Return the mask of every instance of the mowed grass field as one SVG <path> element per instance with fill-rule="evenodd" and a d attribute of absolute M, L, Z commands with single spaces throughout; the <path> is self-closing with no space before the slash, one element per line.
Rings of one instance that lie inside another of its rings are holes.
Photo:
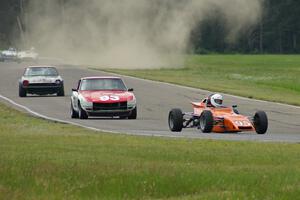
<path fill-rule="evenodd" d="M 206 140 L 164 138 L 118 135 L 95 132 L 69 125 L 51 122 L 33 117 L 0 104 L 0 199 L 133 199 L 264 199 L 298 199 L 300 195 L 300 144 L 241 142 L 233 142 Z"/>
<path fill-rule="evenodd" d="M 300 55 L 191 55 L 186 57 L 185 63 L 183 68 L 171 68 L 151 70 L 131 70 L 111 69 L 107 70 L 114 72 L 147 79 L 155 80 L 172 83 L 209 90 L 215 92 L 220 92 L 258 99 L 278 102 L 296 105 L 300 105 Z"/>

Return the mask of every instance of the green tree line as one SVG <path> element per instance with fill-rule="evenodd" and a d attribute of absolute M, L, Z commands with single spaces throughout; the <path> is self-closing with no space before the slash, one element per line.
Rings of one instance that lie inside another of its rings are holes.
<path fill-rule="evenodd" d="M 199 23 L 197 27 L 192 32 L 190 38 L 191 53 L 300 53 L 300 0 L 265 0 L 263 6 L 263 15 L 257 24 L 243 31 L 238 34 L 235 41 L 229 41 L 227 37 L 228 29 L 221 12 L 215 12 Z M 4 0 L 0 2 L 0 48 L 5 48 L 11 45 L 16 46 L 13 42 L 15 37 L 20 37 L 20 29 L 26 29 L 19 20 L 22 13 L 22 8 L 28 0 Z M 61 0 L 62 4 L 65 0 Z"/>
<path fill-rule="evenodd" d="M 199 26 L 195 29 L 191 35 L 191 42 L 194 52 L 199 53 L 212 53 L 210 52 L 225 53 L 235 52 L 244 53 L 300 53 L 300 1 L 296 0 L 265 0 L 263 6 L 263 14 L 256 26 L 251 27 L 238 34 L 236 42 L 228 42 L 226 37 L 227 33 L 224 18 L 222 18 L 221 13 L 216 12 L 216 13 L 199 24 Z"/>

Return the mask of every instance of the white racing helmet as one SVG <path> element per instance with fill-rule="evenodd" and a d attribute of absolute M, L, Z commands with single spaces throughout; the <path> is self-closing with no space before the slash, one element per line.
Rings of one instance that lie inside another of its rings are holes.
<path fill-rule="evenodd" d="M 220 94 L 213 94 L 210 98 L 211 104 L 215 107 L 221 107 L 223 103 L 223 96 Z"/>

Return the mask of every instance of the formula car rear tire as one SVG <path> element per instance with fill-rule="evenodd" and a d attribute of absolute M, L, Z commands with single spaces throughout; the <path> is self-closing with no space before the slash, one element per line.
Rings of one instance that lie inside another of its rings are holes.
<path fill-rule="evenodd" d="M 85 110 L 83 110 L 80 104 L 80 101 L 78 104 L 78 111 L 79 109 L 78 113 L 79 119 L 87 119 L 88 117 L 88 116 Z"/>
<path fill-rule="evenodd" d="M 213 126 L 213 121 L 214 123 L 213 116 L 212 112 L 208 110 L 204 110 L 200 116 L 199 121 L 199 126 L 200 130 L 204 133 L 208 133 L 212 132 Z"/>
<path fill-rule="evenodd" d="M 19 97 L 26 97 L 27 95 L 27 93 L 25 89 L 21 86 L 19 86 Z"/>
<path fill-rule="evenodd" d="M 181 110 L 182 109 L 172 109 L 169 113 L 168 121 L 169 127 L 169 129 L 173 132 L 181 132 L 183 127 L 183 114 Z"/>
<path fill-rule="evenodd" d="M 131 112 L 129 116 L 128 115 L 128 119 L 136 119 L 137 117 L 137 107 L 135 107 Z"/>
<path fill-rule="evenodd" d="M 265 134 L 267 132 L 268 126 L 268 119 L 266 113 L 263 111 L 257 111 L 254 116 L 253 121 L 255 129 L 258 135 L 259 134 Z"/>

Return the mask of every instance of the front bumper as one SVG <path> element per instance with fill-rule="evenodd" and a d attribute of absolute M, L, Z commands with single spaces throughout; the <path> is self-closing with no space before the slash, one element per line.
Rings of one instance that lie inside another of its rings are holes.
<path fill-rule="evenodd" d="M 82 108 L 86 111 L 89 116 L 127 116 L 131 115 L 133 111 L 136 107 L 135 105 L 127 105 L 127 102 L 118 102 L 120 103 L 106 104 L 100 104 L 94 103 L 93 106 L 83 106 Z"/>
<path fill-rule="evenodd" d="M 98 111 L 94 111 L 86 110 L 87 114 L 90 116 L 104 116 L 102 117 L 111 116 L 127 116 L 131 115 L 133 109 L 131 110 L 114 110 Z"/>
<path fill-rule="evenodd" d="M 63 84 L 31 84 L 27 86 L 23 86 L 27 93 L 34 94 L 51 94 L 58 93 L 61 89 L 63 86 Z"/>

